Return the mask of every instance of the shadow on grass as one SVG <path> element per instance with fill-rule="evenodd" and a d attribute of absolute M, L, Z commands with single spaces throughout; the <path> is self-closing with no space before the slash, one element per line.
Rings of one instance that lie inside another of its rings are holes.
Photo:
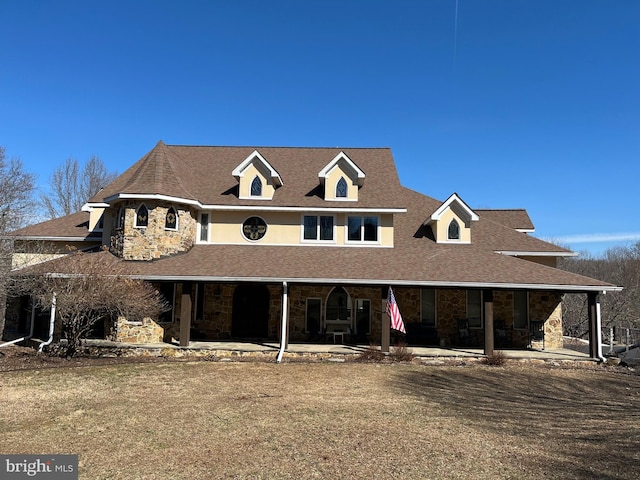
<path fill-rule="evenodd" d="M 511 435 L 535 447 L 537 453 L 517 460 L 535 471 L 545 470 L 545 478 L 592 478 L 603 479 L 638 478 L 640 470 L 640 376 L 591 371 L 567 371 L 543 368 L 511 368 L 501 369 L 486 367 L 482 368 L 442 368 L 402 372 L 397 378 L 395 386 L 405 394 L 415 395 L 426 401 L 438 403 L 447 414 L 466 421 L 474 428 L 504 435 L 507 442 Z"/>

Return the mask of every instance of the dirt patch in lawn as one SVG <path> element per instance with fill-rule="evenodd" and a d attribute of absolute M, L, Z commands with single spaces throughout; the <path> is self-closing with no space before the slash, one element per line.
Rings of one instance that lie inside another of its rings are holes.
<path fill-rule="evenodd" d="M 440 478 L 444 479 L 493 478 L 637 478 L 640 455 L 640 377 L 612 367 L 566 368 L 508 363 L 505 367 L 396 365 L 336 363 L 185 362 L 145 359 L 146 363 L 91 365 L 88 359 L 83 366 L 4 371 L 0 376 L 0 450 L 4 453 L 67 453 L 80 455 L 80 479 L 296 478 Z"/>

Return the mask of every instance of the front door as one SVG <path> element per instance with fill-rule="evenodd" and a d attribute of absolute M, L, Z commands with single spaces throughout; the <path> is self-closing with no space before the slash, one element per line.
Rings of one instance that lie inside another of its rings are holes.
<path fill-rule="evenodd" d="M 240 284 L 235 288 L 233 299 L 232 326 L 232 336 L 244 338 L 266 338 L 268 335 L 268 328 L 270 297 L 269 291 L 266 285 L 262 284 Z"/>

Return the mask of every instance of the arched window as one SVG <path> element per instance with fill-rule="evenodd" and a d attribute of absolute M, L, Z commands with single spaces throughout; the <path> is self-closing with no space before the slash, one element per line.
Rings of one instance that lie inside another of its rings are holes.
<path fill-rule="evenodd" d="M 135 226 L 138 227 L 147 227 L 149 218 L 148 217 L 148 211 L 147 207 L 143 204 L 138 207 L 138 208 L 136 212 L 136 219 Z"/>
<path fill-rule="evenodd" d="M 176 230 L 177 230 L 178 226 L 178 218 L 176 210 L 172 207 L 171 206 L 167 212 L 165 219 L 165 229 Z"/>
<path fill-rule="evenodd" d="M 351 314 L 351 303 L 349 295 L 343 287 L 337 287 L 332 290 L 327 299 L 326 310 L 326 321 L 345 321 L 350 320 Z"/>
<path fill-rule="evenodd" d="M 448 227 L 448 239 L 451 240 L 459 240 L 460 238 L 460 228 L 458 223 L 456 219 L 453 219 L 450 223 Z"/>
<path fill-rule="evenodd" d="M 336 198 L 346 198 L 347 196 L 347 183 L 343 176 L 341 177 L 336 186 Z"/>
<path fill-rule="evenodd" d="M 125 211 L 124 207 L 120 207 L 117 214 L 116 223 L 116 228 L 119 229 L 124 229 L 125 221 Z"/>
<path fill-rule="evenodd" d="M 262 182 L 259 176 L 257 174 L 256 176 L 253 180 L 251 186 L 251 196 L 255 196 L 259 197 L 262 196 Z"/>

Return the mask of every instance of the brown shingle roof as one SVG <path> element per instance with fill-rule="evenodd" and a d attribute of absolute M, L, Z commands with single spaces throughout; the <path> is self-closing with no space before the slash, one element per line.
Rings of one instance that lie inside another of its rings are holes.
<path fill-rule="evenodd" d="M 89 235 L 88 227 L 89 221 L 89 212 L 76 212 L 76 213 L 55 219 L 28 226 L 10 233 L 7 235 L 16 238 L 65 238 L 101 240 L 101 234 Z"/>
<path fill-rule="evenodd" d="M 525 230 L 534 230 L 534 225 L 525 209 L 476 209 L 475 211 L 480 217 L 488 219 L 500 224 L 514 229 Z"/>
<path fill-rule="evenodd" d="M 156 147 L 93 198 L 91 202 L 100 202 L 119 194 L 162 194 L 199 202 L 205 205 L 265 205 L 264 201 L 240 200 L 238 196 L 238 183 L 231 172 L 256 149 L 280 174 L 284 185 L 277 189 L 269 205 L 279 207 L 286 206 L 351 208 L 355 205 L 351 202 L 326 202 L 317 175 L 341 150 L 365 173 L 364 187 L 360 189 L 357 206 L 365 208 L 402 208 L 402 202 L 395 193 L 400 184 L 391 151 L 387 148 L 337 148 L 262 147 L 170 146 L 159 142 Z"/>

